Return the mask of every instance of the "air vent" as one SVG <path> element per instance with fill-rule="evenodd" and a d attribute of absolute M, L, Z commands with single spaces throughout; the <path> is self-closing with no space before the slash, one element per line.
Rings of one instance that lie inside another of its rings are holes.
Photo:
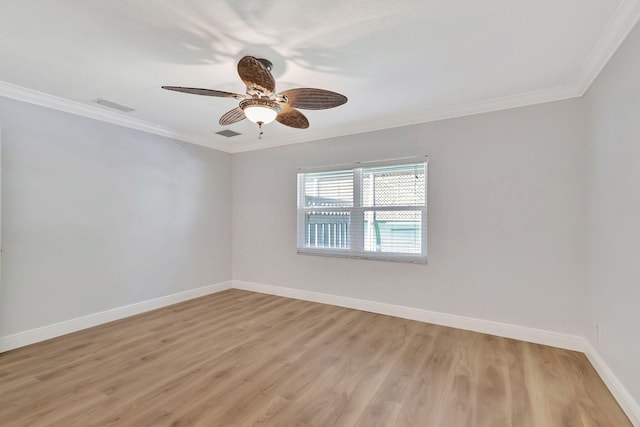
<path fill-rule="evenodd" d="M 111 101 L 100 98 L 94 101 L 94 102 L 105 107 L 127 113 L 134 111 L 134 109 Z"/>
<path fill-rule="evenodd" d="M 218 132 L 214 132 L 218 135 L 220 135 L 226 137 L 232 137 L 236 136 L 241 135 L 241 134 L 232 130 L 226 129 L 228 130 L 223 130 Z"/>

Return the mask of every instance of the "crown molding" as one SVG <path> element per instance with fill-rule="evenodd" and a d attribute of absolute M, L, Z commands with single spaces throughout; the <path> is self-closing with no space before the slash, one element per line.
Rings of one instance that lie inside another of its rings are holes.
<path fill-rule="evenodd" d="M 385 119 L 372 122 L 364 122 L 351 126 L 337 127 L 327 131 L 306 132 L 303 136 L 295 135 L 269 140 L 262 140 L 258 142 L 241 143 L 229 148 L 227 152 L 236 153 L 312 141 L 376 131 L 437 121 L 533 105 L 579 97 L 581 94 L 576 86 L 574 84 L 562 86 L 489 99 L 461 104 L 435 108 L 412 113 L 389 117 Z"/>
<path fill-rule="evenodd" d="M 623 0 L 621 2 L 593 47 L 575 79 L 574 84 L 578 89 L 580 96 L 585 94 L 598 76 L 634 27 L 640 19 L 640 0 Z"/>
<path fill-rule="evenodd" d="M 202 138 L 153 123 L 134 118 L 123 113 L 113 112 L 100 107 L 66 99 L 9 83 L 4 81 L 0 81 L 0 96 L 9 98 L 89 118 L 149 133 L 215 149 L 226 151 L 224 147 Z"/>
<path fill-rule="evenodd" d="M 141 120 L 95 106 L 69 100 L 41 92 L 0 81 L 0 96 L 6 97 L 78 115 L 153 134 L 199 145 L 230 153 L 236 153 L 320 140 L 436 121 L 491 112 L 574 98 L 583 96 L 634 27 L 640 19 L 640 0 L 622 0 L 592 49 L 573 81 L 566 85 L 461 104 L 434 108 L 409 114 L 404 114 L 370 122 L 362 122 L 352 125 L 317 131 L 309 130 L 302 134 L 297 133 L 274 139 L 239 143 L 213 141 L 210 137 L 202 137 Z"/>

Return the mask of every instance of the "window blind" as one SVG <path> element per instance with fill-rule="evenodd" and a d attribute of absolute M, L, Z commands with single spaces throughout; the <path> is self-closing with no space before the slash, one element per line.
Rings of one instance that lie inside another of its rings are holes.
<path fill-rule="evenodd" d="M 299 253 L 414 262 L 426 262 L 426 223 L 427 161 L 406 163 L 388 164 L 380 166 L 366 166 L 324 171 L 304 172 L 298 174 L 298 217 L 297 236 Z"/>

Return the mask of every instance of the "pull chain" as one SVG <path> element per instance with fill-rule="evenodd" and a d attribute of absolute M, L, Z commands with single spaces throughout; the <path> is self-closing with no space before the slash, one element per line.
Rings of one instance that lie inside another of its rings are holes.
<path fill-rule="evenodd" d="M 261 140 L 264 132 L 263 132 L 262 128 L 263 122 L 260 121 L 258 122 L 257 123 L 259 127 L 259 138 L 257 138 Z"/>

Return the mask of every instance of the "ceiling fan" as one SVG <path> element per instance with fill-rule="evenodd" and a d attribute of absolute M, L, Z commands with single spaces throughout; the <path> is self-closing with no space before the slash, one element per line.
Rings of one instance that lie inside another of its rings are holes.
<path fill-rule="evenodd" d="M 337 107 L 347 102 L 347 97 L 331 91 L 312 88 L 299 88 L 286 90 L 275 94 L 275 80 L 271 73 L 272 63 L 265 59 L 245 56 L 238 63 L 238 74 L 247 87 L 245 95 L 210 89 L 170 86 L 162 86 L 163 89 L 199 95 L 240 99 L 239 106 L 225 113 L 219 120 L 219 125 L 229 125 L 240 121 L 246 118 L 255 123 L 261 128 L 274 120 L 289 127 L 305 129 L 309 127 L 308 119 L 297 109 L 321 110 Z"/>

